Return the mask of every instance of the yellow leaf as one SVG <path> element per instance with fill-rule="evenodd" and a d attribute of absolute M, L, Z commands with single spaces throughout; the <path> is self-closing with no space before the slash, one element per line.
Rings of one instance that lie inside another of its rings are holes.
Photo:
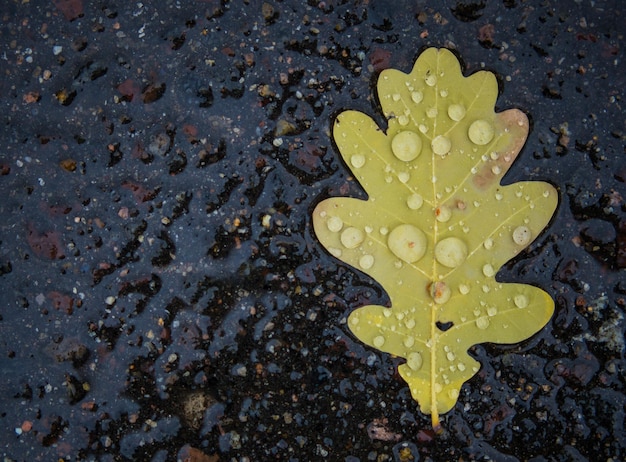
<path fill-rule="evenodd" d="M 368 116 L 356 111 L 345 111 L 336 118 L 333 135 L 341 155 L 369 196 L 367 201 L 351 198 L 333 198 L 322 201 L 312 214 L 316 236 L 331 254 L 376 279 L 388 293 L 392 306 L 363 306 L 349 315 L 348 327 L 364 343 L 407 360 L 398 369 L 423 413 L 431 414 L 434 429 L 440 429 L 439 415 L 447 412 L 456 404 L 461 386 L 479 370 L 480 364 L 467 353 L 472 345 L 487 342 L 513 344 L 528 338 L 546 325 L 554 310 L 554 302 L 546 292 L 529 285 L 498 282 L 494 277 L 501 266 L 530 244 L 549 222 L 558 202 L 557 191 L 548 183 L 527 181 L 501 186 L 501 180 L 521 150 L 528 134 L 528 118 L 516 108 L 498 113 L 494 109 L 499 89 L 493 73 L 481 71 L 464 78 L 458 60 L 449 50 L 430 48 L 419 56 L 410 75 L 396 70 L 383 70 L 378 81 L 378 94 L 388 125 L 386 133 Z"/>

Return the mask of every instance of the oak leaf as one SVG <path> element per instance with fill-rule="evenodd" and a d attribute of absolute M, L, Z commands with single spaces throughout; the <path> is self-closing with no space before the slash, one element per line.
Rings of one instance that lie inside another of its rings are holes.
<path fill-rule="evenodd" d="M 500 267 L 524 249 L 540 234 L 551 218 L 559 200 L 556 190 L 548 183 L 530 180 L 502 186 L 501 181 L 522 148 L 528 133 L 528 118 L 517 108 L 496 113 L 494 109 L 499 90 L 494 74 L 482 70 L 464 78 L 458 60 L 449 50 L 431 48 L 421 53 L 410 74 L 391 69 L 381 72 L 378 82 L 379 98 L 388 126 L 385 132 L 368 115 L 355 111 L 343 111 L 334 122 L 333 137 L 343 158 L 368 195 L 367 201 L 339 196 L 321 201 L 312 213 L 316 237 L 333 256 L 370 275 L 385 288 L 390 300 L 390 307 L 370 305 L 352 311 L 347 324 L 356 337 L 368 345 L 406 360 L 398 369 L 423 413 L 430 414 L 434 429 L 440 429 L 439 415 L 450 411 L 457 401 L 461 386 L 479 370 L 480 364 L 467 353 L 472 345 L 487 342 L 511 344 L 523 341 L 540 330 L 551 319 L 555 303 L 545 291 L 531 285 L 499 282 L 495 277 Z"/>

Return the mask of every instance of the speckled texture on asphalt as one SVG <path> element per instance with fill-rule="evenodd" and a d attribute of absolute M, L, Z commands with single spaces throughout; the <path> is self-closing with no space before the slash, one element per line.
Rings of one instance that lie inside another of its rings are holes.
<path fill-rule="evenodd" d="M 624 7 L 619 0 L 384 1 L 155 1 L 7 0 L 0 13 L 0 108 L 0 453 L 5 460 L 380 461 L 616 461 L 626 459 L 625 411 L 626 203 Z M 363 196 L 329 139 L 334 116 L 344 109 L 362 110 L 384 125 L 373 88 L 379 71 L 390 66 L 407 72 L 420 51 L 427 46 L 448 47 L 460 55 L 469 74 L 484 67 L 497 73 L 503 86 L 497 108 L 519 107 L 529 114 L 533 123 L 527 145 L 504 181 L 547 180 L 558 188 L 561 200 L 557 214 L 540 239 L 499 273 L 499 279 L 534 284 L 551 293 L 558 305 L 550 324 L 530 340 L 515 346 L 479 345 L 471 352 L 484 366 L 462 389 L 457 406 L 442 418 L 444 435 L 433 436 L 429 416 L 422 415 L 396 371 L 399 360 L 365 347 L 353 338 L 344 324 L 348 312 L 367 303 L 386 303 L 386 295 L 375 282 L 328 255 L 312 233 L 310 210 L 325 196 Z"/>

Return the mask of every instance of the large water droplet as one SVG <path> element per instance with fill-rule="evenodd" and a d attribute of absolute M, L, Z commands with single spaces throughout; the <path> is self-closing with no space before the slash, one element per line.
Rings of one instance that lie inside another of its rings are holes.
<path fill-rule="evenodd" d="M 495 271 L 492 265 L 488 263 L 483 266 L 482 271 L 485 277 L 493 277 L 495 273 Z"/>
<path fill-rule="evenodd" d="M 464 106 L 460 104 L 451 104 L 448 108 L 448 115 L 452 120 L 457 122 L 462 120 L 465 116 L 466 112 L 466 110 Z"/>
<path fill-rule="evenodd" d="M 343 222 L 341 218 L 336 216 L 331 216 L 327 221 L 327 228 L 332 232 L 337 232 L 341 230 L 343 226 Z"/>
<path fill-rule="evenodd" d="M 427 85 L 432 87 L 432 86 L 436 85 L 437 81 L 437 79 L 436 75 L 431 73 L 427 73 L 427 74 L 425 77 L 425 82 Z"/>
<path fill-rule="evenodd" d="M 519 226 L 514 229 L 512 236 L 513 240 L 517 245 L 524 246 L 530 243 L 531 237 L 531 232 L 529 228 L 525 226 Z"/>
<path fill-rule="evenodd" d="M 451 295 L 451 291 L 448 285 L 445 282 L 440 281 L 430 284 L 429 288 L 430 294 L 436 304 L 444 304 L 450 299 Z"/>
<path fill-rule="evenodd" d="M 363 231 L 357 228 L 353 227 L 347 227 L 341 234 L 340 239 L 343 246 L 349 249 L 355 248 L 362 243 L 364 239 L 364 235 Z"/>
<path fill-rule="evenodd" d="M 461 239 L 454 237 L 450 237 L 442 240 L 435 245 L 435 257 L 438 262 L 443 265 L 450 268 L 455 268 L 461 265 L 467 257 L 468 252 L 467 245 Z"/>
<path fill-rule="evenodd" d="M 489 306 L 487 309 L 487 313 L 489 317 L 495 316 L 498 312 L 498 310 L 496 306 Z"/>
<path fill-rule="evenodd" d="M 409 336 L 404 339 L 403 344 L 406 346 L 404 347 L 410 348 L 414 345 L 415 341 L 414 337 L 410 336 Z"/>
<path fill-rule="evenodd" d="M 414 91 L 411 93 L 411 97 L 414 103 L 418 104 L 422 101 L 423 97 L 423 95 L 421 91 Z"/>
<path fill-rule="evenodd" d="M 412 210 L 416 210 L 420 209 L 423 204 L 423 197 L 417 193 L 413 193 L 415 194 L 410 195 L 407 200 L 407 206 Z"/>
<path fill-rule="evenodd" d="M 417 133 L 410 131 L 401 131 L 393 137 L 391 144 L 392 152 L 399 160 L 406 161 L 412 161 L 420 154 L 422 147 L 422 139 Z"/>
<path fill-rule="evenodd" d="M 356 154 L 351 156 L 350 161 L 352 166 L 356 168 L 362 168 L 365 163 L 365 156 L 361 154 Z"/>
<path fill-rule="evenodd" d="M 487 316 L 483 316 L 476 319 L 476 325 L 479 329 L 483 330 L 487 328 L 489 326 L 490 322 Z"/>
<path fill-rule="evenodd" d="M 361 268 L 366 270 L 371 268 L 373 266 L 374 262 L 374 258 L 372 255 L 366 254 L 362 256 L 361 256 L 359 260 L 359 265 Z"/>
<path fill-rule="evenodd" d="M 526 295 L 522 294 L 516 294 L 514 298 L 514 304 L 519 308 L 526 308 L 528 305 L 528 299 Z"/>
<path fill-rule="evenodd" d="M 485 120 L 480 119 L 473 122 L 470 126 L 468 130 L 468 135 L 470 139 L 474 144 L 481 145 L 486 145 L 493 139 L 495 132 L 493 125 L 489 122 Z"/>
<path fill-rule="evenodd" d="M 385 341 L 385 337 L 381 335 L 374 337 L 373 341 L 373 345 L 377 348 L 381 348 L 384 345 Z"/>
<path fill-rule="evenodd" d="M 407 355 L 407 365 L 411 370 L 416 371 L 420 369 L 422 367 L 423 361 L 421 354 L 418 352 L 412 352 Z"/>
<path fill-rule="evenodd" d="M 402 224 L 393 229 L 389 234 L 387 242 L 389 248 L 394 255 L 400 259 L 408 263 L 413 263 L 422 258 L 426 251 L 427 243 L 426 236 L 423 231 L 410 224 Z"/>
<path fill-rule="evenodd" d="M 434 153 L 440 156 L 446 156 L 450 151 L 451 147 L 451 143 L 450 139 L 442 135 L 438 135 L 438 136 L 434 138 L 431 142 L 431 147 Z"/>
<path fill-rule="evenodd" d="M 448 222 L 451 217 L 452 213 L 449 207 L 445 206 L 440 206 L 435 209 L 435 213 L 436 219 L 440 222 Z"/>

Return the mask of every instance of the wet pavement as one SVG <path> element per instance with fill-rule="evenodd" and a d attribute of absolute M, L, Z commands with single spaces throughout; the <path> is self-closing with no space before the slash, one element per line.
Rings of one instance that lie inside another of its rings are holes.
<path fill-rule="evenodd" d="M 626 127 L 624 115 L 624 7 L 620 1 L 323 1 L 251 1 L 141 2 L 61 0 L 10 1 L 3 6 L 0 30 L 0 147 L 0 454 L 7 460 L 351 461 L 617 461 L 626 459 L 626 366 L 624 344 L 626 297 Z M 330 128 L 339 111 L 362 110 L 384 125 L 374 88 L 378 72 L 389 67 L 409 71 L 418 53 L 429 45 L 457 51 L 469 73 L 488 68 L 497 74 L 502 87 L 497 109 L 522 108 L 532 120 L 530 137 L 504 182 L 532 179 L 552 182 L 561 194 L 558 212 L 539 240 L 501 270 L 497 279 L 538 285 L 557 301 L 553 320 L 532 339 L 514 346 L 478 345 L 470 351 L 484 366 L 462 389 L 456 408 L 441 417 L 444 433 L 436 437 L 396 371 L 400 360 L 366 347 L 352 336 L 344 322 L 351 311 L 368 303 L 386 304 L 386 295 L 375 281 L 328 255 L 312 233 L 311 210 L 328 196 L 365 197 L 331 141 Z"/>

